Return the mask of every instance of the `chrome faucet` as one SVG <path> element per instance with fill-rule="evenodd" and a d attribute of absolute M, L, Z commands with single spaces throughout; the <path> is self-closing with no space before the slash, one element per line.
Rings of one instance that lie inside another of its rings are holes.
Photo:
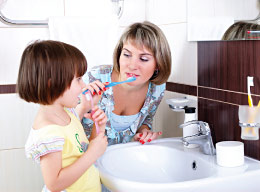
<path fill-rule="evenodd" d="M 208 123 L 202 121 L 192 120 L 194 121 L 189 121 L 179 126 L 180 128 L 184 128 L 184 127 L 192 124 L 196 124 L 198 127 L 198 133 L 190 136 L 183 137 L 182 140 L 183 144 L 186 146 L 188 146 L 190 144 L 198 144 L 202 150 L 204 154 L 211 155 L 215 155 L 215 147 L 214 147 L 211 135 L 211 132 Z"/>

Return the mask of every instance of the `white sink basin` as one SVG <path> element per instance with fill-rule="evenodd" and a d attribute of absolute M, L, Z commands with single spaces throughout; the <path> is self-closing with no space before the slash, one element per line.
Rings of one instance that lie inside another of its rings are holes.
<path fill-rule="evenodd" d="M 259 191 L 259 187 L 260 175 L 260 162 L 246 157 L 244 166 L 233 168 L 227 168 L 221 167 L 216 164 L 215 156 L 203 155 L 198 148 L 194 149 L 188 149 L 183 146 L 179 138 L 169 138 L 167 139 L 160 139 L 147 144 L 142 145 L 137 142 L 109 146 L 106 152 L 97 162 L 103 184 L 109 189 L 114 192 L 128 192 L 147 191 L 151 192 L 156 191 L 160 192 L 167 191 L 184 191 L 182 192 L 191 191 L 207 192 L 222 191 Z"/>

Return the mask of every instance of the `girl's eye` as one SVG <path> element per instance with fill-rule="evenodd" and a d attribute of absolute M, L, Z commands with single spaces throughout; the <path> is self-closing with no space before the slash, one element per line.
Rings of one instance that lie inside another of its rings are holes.
<path fill-rule="evenodd" d="M 80 81 L 81 81 L 82 77 L 78 77 L 77 80 Z"/>

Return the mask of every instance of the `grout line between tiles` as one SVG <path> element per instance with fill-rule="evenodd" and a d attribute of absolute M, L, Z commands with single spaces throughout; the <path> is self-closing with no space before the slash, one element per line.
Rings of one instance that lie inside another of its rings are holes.
<path fill-rule="evenodd" d="M 239 106 L 238 104 L 231 103 L 218 100 L 206 98 L 204 97 L 198 97 L 198 99 L 201 99 L 213 101 L 221 103 L 230 104 L 230 105 Z"/>
<path fill-rule="evenodd" d="M 15 150 L 24 149 L 24 147 L 20 147 L 22 148 L 16 148 L 4 149 L 0 149 L 0 153 L 2 151 L 8 151 Z"/>
<path fill-rule="evenodd" d="M 214 90 L 227 92 L 240 94 L 247 95 L 247 93 L 235 91 L 228 90 L 215 88 L 203 86 L 198 86 L 198 88 L 203 88 L 210 89 Z M 260 95 L 254 94 L 251 93 L 252 96 L 260 96 Z"/>

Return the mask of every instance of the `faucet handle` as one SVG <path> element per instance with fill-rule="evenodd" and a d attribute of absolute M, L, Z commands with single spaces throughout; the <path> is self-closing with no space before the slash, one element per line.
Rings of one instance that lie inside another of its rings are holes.
<path fill-rule="evenodd" d="M 191 120 L 193 121 L 189 121 L 180 125 L 180 126 L 178 127 L 183 128 L 187 126 L 192 124 L 196 124 L 198 128 L 198 134 L 208 135 L 210 133 L 210 129 L 208 123 L 201 121 L 195 120 Z"/>
<path fill-rule="evenodd" d="M 206 122 L 200 121 L 200 128 L 199 133 L 200 131 L 202 135 L 203 134 L 207 135 L 211 133 L 210 130 L 209 124 Z"/>

